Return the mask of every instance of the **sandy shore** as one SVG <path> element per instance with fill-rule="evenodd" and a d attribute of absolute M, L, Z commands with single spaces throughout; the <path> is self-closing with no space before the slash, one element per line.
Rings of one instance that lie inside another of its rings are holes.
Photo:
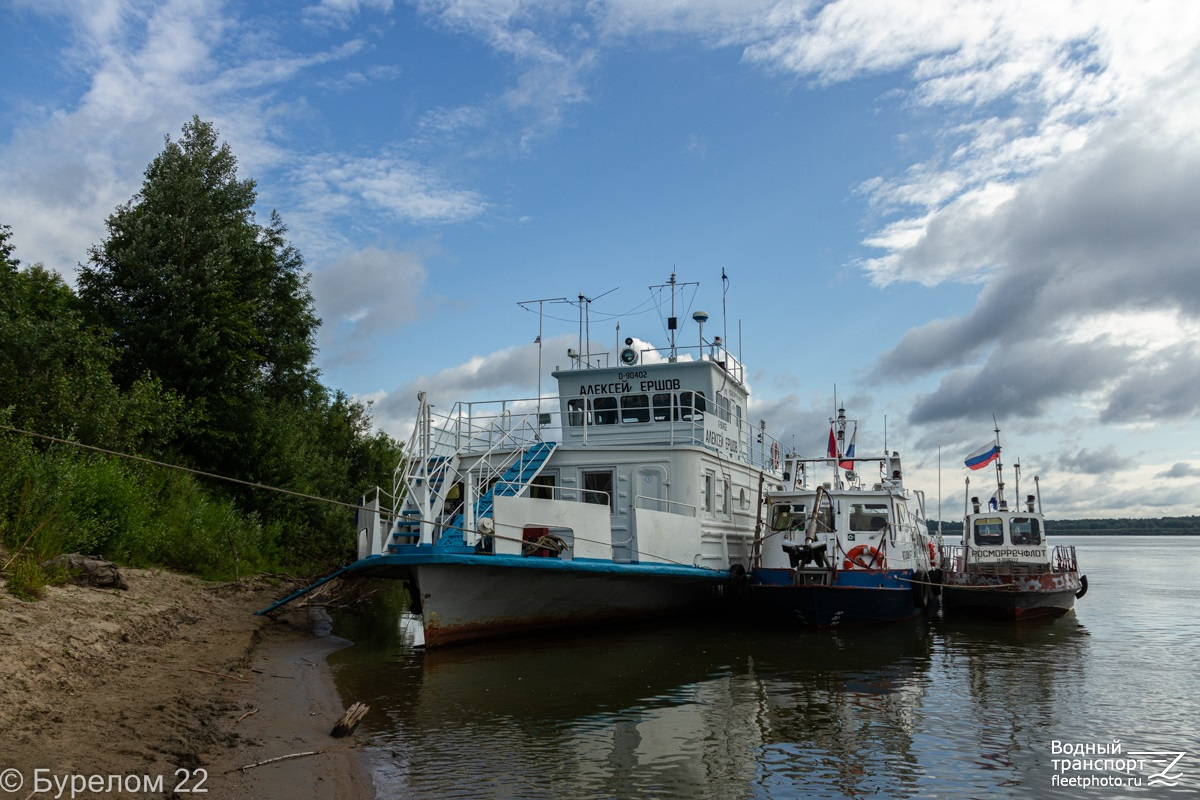
<path fill-rule="evenodd" d="M 21 799 L 35 791 L 35 780 L 101 780 L 106 790 L 77 793 L 76 797 L 111 797 L 107 776 L 120 776 L 125 797 L 169 797 L 176 786 L 207 789 L 212 798 L 311 798 L 351 800 L 375 797 L 354 738 L 334 739 L 329 732 L 344 711 L 325 662 L 325 655 L 349 643 L 329 635 L 327 619 L 316 609 L 287 609 L 271 620 L 252 614 L 284 594 L 288 588 L 253 579 L 234 584 L 209 584 L 192 577 L 161 571 L 122 569 L 128 591 L 102 590 L 74 586 L 52 587 L 40 602 L 24 603 L 0 590 L 0 790 Z M 312 751 L 324 752 L 241 770 L 271 758 Z M 162 791 L 125 792 L 123 788 L 152 785 L 162 775 Z"/>

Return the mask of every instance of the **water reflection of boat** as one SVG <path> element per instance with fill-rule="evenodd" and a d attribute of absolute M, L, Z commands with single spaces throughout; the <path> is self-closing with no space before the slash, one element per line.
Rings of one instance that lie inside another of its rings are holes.
<path fill-rule="evenodd" d="M 375 742 L 381 793 L 432 798 L 455 796 L 588 797 L 739 797 L 763 781 L 764 759 L 780 759 L 772 780 L 787 778 L 838 796 L 906 785 L 915 793 L 917 769 L 907 770 L 928 679 L 930 643 L 925 626 L 899 625 L 861 637 L 858 630 L 838 634 L 674 625 L 650 626 L 566 638 L 513 640 L 502 647 L 475 645 L 429 651 L 390 696 L 373 704 L 390 727 L 366 732 Z M 470 777 L 452 767 L 470 763 Z"/>
<path fill-rule="evenodd" d="M 841 408 L 830 432 L 829 458 L 787 460 L 791 486 L 768 497 L 768 532 L 758 543 L 759 554 L 750 575 L 750 602 L 758 614 L 787 623 L 826 627 L 899 621 L 913 618 L 935 604 L 932 575 L 935 552 L 925 519 L 923 493 L 904 488 L 899 453 L 874 457 L 860 457 L 844 451 L 847 420 Z M 827 464 L 833 468 L 833 482 L 810 486 L 813 468 Z M 869 486 L 857 471 L 863 463 L 879 462 L 880 479 Z"/>
<path fill-rule="evenodd" d="M 398 578 L 410 584 L 414 610 L 422 615 L 427 647 L 700 610 L 720 597 L 733 572 L 741 576 L 749 564 L 756 511 L 762 491 L 778 483 L 778 449 L 762 424 L 751 425 L 745 369 L 718 338 L 704 340 L 705 313 L 694 312 L 698 346 L 676 345 L 677 321 L 672 310 L 669 348 L 642 347 L 630 338 L 611 366 L 608 353 L 567 351 L 572 367 L 554 371 L 559 393 L 552 410 L 540 399 L 461 403 L 438 410 L 421 392 L 417 420 L 392 492 L 403 504 L 389 527 L 382 513 L 368 514 L 360 527 L 359 560 L 340 571 L 343 575 Z M 682 285 L 672 280 L 651 290 L 671 289 L 671 309 Z"/>
<path fill-rule="evenodd" d="M 1078 718 L 1079 689 L 1094 671 L 1096 654 L 1090 650 L 1091 636 L 1073 615 L 1040 617 L 1020 626 L 997 626 L 987 619 L 969 617 L 934 622 L 935 649 L 931 676 L 941 695 L 958 699 L 961 710 L 953 742 L 958 755 L 970 754 L 970 758 L 959 764 L 963 790 L 947 792 L 945 796 L 1001 797 L 1077 797 L 1068 789 L 1053 792 L 1053 777 L 1060 773 L 1047 739 L 1072 736 L 1072 730 L 1082 737 L 1095 720 Z M 937 764 L 929 764 L 930 769 L 950 770 Z"/>
<path fill-rule="evenodd" d="M 998 430 L 995 442 L 968 457 L 965 465 L 976 470 L 995 462 L 997 489 L 985 507 L 978 496 L 971 496 L 969 477 L 966 486 L 970 505 L 964 516 L 962 544 L 947 547 L 943 560 L 943 605 L 948 612 L 959 611 L 1017 619 L 1064 614 L 1073 609 L 1075 601 L 1087 592 L 1087 578 L 1079 573 L 1074 545 L 1049 546 L 1044 516 L 1041 511 L 1040 485 L 1035 475 L 1035 494 L 1027 495 L 1023 508 L 1010 509 L 1005 495 Z M 1018 464 L 1015 468 L 1018 497 L 1020 474 Z"/>

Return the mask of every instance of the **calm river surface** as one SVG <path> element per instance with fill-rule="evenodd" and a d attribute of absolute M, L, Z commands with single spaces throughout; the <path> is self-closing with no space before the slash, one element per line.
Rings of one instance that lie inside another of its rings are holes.
<path fill-rule="evenodd" d="M 335 616 L 335 632 L 357 643 L 330 658 L 344 702 L 363 701 L 373 708 L 357 732 L 376 744 L 367 751 L 381 797 L 422 798 L 843 798 L 1200 798 L 1200 537 L 1056 537 L 1053 544 L 1075 544 L 1091 588 L 1074 613 L 1053 621 L 1014 624 L 980 623 L 935 615 L 912 624 L 843 632 L 762 629 L 724 621 L 650 626 L 430 652 L 411 649 L 402 621 L 384 610 Z M 1061 753 L 1090 745 L 1109 748 L 1119 739 L 1120 755 Z"/>

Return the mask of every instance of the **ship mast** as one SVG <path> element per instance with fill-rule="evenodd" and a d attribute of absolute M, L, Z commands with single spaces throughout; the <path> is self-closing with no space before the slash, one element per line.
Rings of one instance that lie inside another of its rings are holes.
<path fill-rule="evenodd" d="M 998 455 L 996 461 L 997 487 L 997 496 L 998 510 L 1003 511 L 1007 511 L 1007 503 L 1004 497 L 1004 484 L 1002 468 L 1002 463 L 1000 441 L 1000 430 L 994 414 L 993 416 L 995 426 L 996 446 Z"/>
<path fill-rule="evenodd" d="M 677 351 L 676 334 L 678 327 L 678 320 L 676 315 L 675 300 L 676 289 L 688 286 L 699 286 L 698 282 L 679 283 L 676 278 L 676 274 L 672 271 L 668 283 L 650 286 L 651 290 L 669 287 L 671 295 L 671 310 L 670 315 L 667 319 L 667 327 L 670 340 L 669 361 L 673 363 L 678 359 Z M 703 358 L 703 342 L 701 336 L 701 349 L 700 358 Z"/>

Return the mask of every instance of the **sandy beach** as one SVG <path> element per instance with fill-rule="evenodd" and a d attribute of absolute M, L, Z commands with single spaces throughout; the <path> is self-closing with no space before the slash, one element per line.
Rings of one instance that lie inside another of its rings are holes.
<path fill-rule="evenodd" d="M 254 578 L 231 584 L 213 584 L 165 571 L 122 569 L 128 591 L 70 586 L 50 587 L 42 600 L 27 604 L 0 589 L 0 790 L 20 799 L 47 787 L 89 787 L 75 797 L 170 797 L 175 789 L 206 789 L 213 798 L 319 798 L 361 800 L 375 797 L 356 737 L 334 738 L 329 733 L 344 711 L 324 658 L 349 642 L 329 635 L 328 618 L 317 607 L 281 610 L 272 620 L 252 614 L 288 592 L 289 587 Z M 241 769 L 271 759 L 307 752 L 319 753 Z"/>

